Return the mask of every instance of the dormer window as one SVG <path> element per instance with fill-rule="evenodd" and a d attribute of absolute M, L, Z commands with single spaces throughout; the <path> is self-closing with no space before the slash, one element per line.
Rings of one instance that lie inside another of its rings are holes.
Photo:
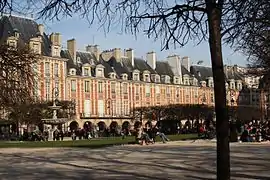
<path fill-rule="evenodd" d="M 84 71 L 83 75 L 86 76 L 90 76 L 90 69 L 88 67 L 84 67 L 83 71 Z"/>
<path fill-rule="evenodd" d="M 77 57 L 77 64 L 81 64 L 82 63 L 80 57 Z"/>
<path fill-rule="evenodd" d="M 38 43 L 33 43 L 33 49 L 34 53 L 35 53 L 39 54 L 40 52 L 40 48 Z"/>
<path fill-rule="evenodd" d="M 240 90 L 238 91 L 242 90 L 242 83 L 239 79 L 239 81 L 237 81 L 237 90 Z"/>
<path fill-rule="evenodd" d="M 17 48 L 16 47 L 17 44 L 15 40 L 9 40 L 8 42 L 8 46 L 13 48 Z"/>
<path fill-rule="evenodd" d="M 185 74 L 183 77 L 184 85 L 190 85 L 190 81 L 189 83 L 190 80 L 189 75 Z"/>
<path fill-rule="evenodd" d="M 53 56 L 55 56 L 59 57 L 60 55 L 60 48 L 56 46 L 54 46 L 54 51 Z"/>
<path fill-rule="evenodd" d="M 194 86 L 198 86 L 198 81 L 194 76 L 193 79 L 192 85 Z"/>
<path fill-rule="evenodd" d="M 159 75 L 155 75 L 155 81 L 156 83 L 160 83 L 160 76 Z"/>
<path fill-rule="evenodd" d="M 214 86 L 213 77 L 208 77 L 208 87 L 213 88 Z"/>
<path fill-rule="evenodd" d="M 15 32 L 14 35 L 16 38 L 20 38 L 19 37 L 20 34 L 17 32 Z"/>
<path fill-rule="evenodd" d="M 128 75 L 126 74 L 122 74 L 122 80 L 127 80 L 128 79 Z"/>
<path fill-rule="evenodd" d="M 180 78 L 176 76 L 174 78 L 174 84 L 180 84 Z"/>
<path fill-rule="evenodd" d="M 148 74 L 144 74 L 143 76 L 144 78 L 145 83 L 146 82 L 150 82 L 150 75 Z"/>
<path fill-rule="evenodd" d="M 226 81 L 225 88 L 228 89 L 229 87 L 229 86 L 227 82 Z"/>
<path fill-rule="evenodd" d="M 165 83 L 169 84 L 171 81 L 171 80 L 170 76 L 167 76 L 166 74 L 165 79 Z"/>
<path fill-rule="evenodd" d="M 96 66 L 96 77 L 104 77 L 104 66 L 100 64 Z"/>
<path fill-rule="evenodd" d="M 111 79 L 116 79 L 116 74 L 114 73 L 110 73 L 110 75 L 109 75 Z"/>
<path fill-rule="evenodd" d="M 231 89 L 235 89 L 235 82 L 232 78 L 232 80 L 230 80 L 230 87 Z"/>
<path fill-rule="evenodd" d="M 202 81 L 200 82 L 201 86 L 202 87 L 206 87 L 206 81 Z"/>
<path fill-rule="evenodd" d="M 72 68 L 71 68 L 69 72 L 70 75 L 76 75 L 76 69 Z"/>
<path fill-rule="evenodd" d="M 135 72 L 133 74 L 133 80 L 135 81 L 139 81 L 140 80 L 139 73 Z"/>

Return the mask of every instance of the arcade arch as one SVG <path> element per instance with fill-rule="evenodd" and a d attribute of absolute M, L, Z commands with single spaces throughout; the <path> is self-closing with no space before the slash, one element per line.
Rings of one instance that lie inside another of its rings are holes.
<path fill-rule="evenodd" d="M 72 121 L 69 125 L 70 131 L 76 130 L 80 127 L 79 126 L 78 122 L 74 121 Z"/>
<path fill-rule="evenodd" d="M 130 123 L 128 121 L 124 121 L 126 122 L 123 122 L 122 127 L 122 129 L 130 129 Z"/>
<path fill-rule="evenodd" d="M 93 123 L 90 121 L 86 121 L 85 123 L 84 121 L 83 129 L 88 130 L 92 129 L 93 127 Z"/>
<path fill-rule="evenodd" d="M 106 125 L 105 122 L 101 121 L 100 122 L 99 121 L 97 125 L 99 130 L 100 131 L 104 131 L 106 129 Z"/>

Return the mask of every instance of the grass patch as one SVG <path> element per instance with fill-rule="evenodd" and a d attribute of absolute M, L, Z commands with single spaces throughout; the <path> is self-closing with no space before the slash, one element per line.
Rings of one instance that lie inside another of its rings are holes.
<path fill-rule="evenodd" d="M 110 146 L 115 145 L 129 144 L 133 144 L 135 141 L 135 137 L 131 136 L 124 138 L 123 140 L 122 137 L 113 137 L 88 140 L 65 141 L 58 141 L 38 142 L 40 141 L 33 142 L 29 141 L 25 142 L 11 141 L 4 141 L 0 142 L 0 148 L 44 148 L 65 147 L 72 147 L 93 148 L 98 148 Z M 197 139 L 199 135 L 195 134 L 182 134 L 178 135 L 168 135 L 168 137 L 171 141 L 188 140 Z M 162 140 L 158 137 L 157 137 L 156 141 L 160 141 Z"/>

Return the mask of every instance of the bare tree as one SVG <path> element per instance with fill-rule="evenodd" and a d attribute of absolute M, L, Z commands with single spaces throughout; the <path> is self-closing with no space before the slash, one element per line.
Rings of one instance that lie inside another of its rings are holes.
<path fill-rule="evenodd" d="M 0 45 L 0 90 L 1 88 L 0 95 L 0 107 L 6 109 L 15 105 L 16 104 L 22 104 L 31 101 L 33 93 L 34 85 L 35 81 L 34 77 L 36 74 L 34 70 L 34 64 L 38 61 L 38 56 L 34 53 L 26 46 L 19 46 L 15 48 L 7 45 Z"/>
<path fill-rule="evenodd" d="M 108 30 L 114 26 L 121 27 L 121 30 L 135 34 L 142 30 L 148 37 L 162 40 L 162 49 L 167 49 L 172 45 L 181 47 L 187 44 L 190 40 L 194 40 L 198 43 L 204 40 L 208 40 L 210 49 L 214 82 L 215 98 L 215 105 L 217 124 L 216 123 L 217 133 L 217 179 L 230 179 L 229 143 L 228 132 L 228 113 L 226 109 L 226 96 L 222 54 L 222 37 L 224 42 L 232 45 L 240 40 L 240 36 L 243 28 L 257 21 L 267 21 L 260 14 L 262 7 L 269 3 L 268 0 L 262 0 L 258 1 L 252 0 L 180 0 L 176 1 L 156 0 L 52 0 L 48 1 L 39 1 L 38 5 L 44 5 L 39 15 L 47 19 L 60 19 L 64 16 L 71 16 L 74 14 L 78 14 L 87 19 L 90 24 L 97 22 Z"/>
<path fill-rule="evenodd" d="M 215 98 L 215 106 L 217 122 L 216 126 L 217 130 L 217 179 L 230 179 L 229 143 L 228 132 L 229 127 L 228 120 L 228 113 L 226 109 L 226 96 L 222 54 L 222 38 L 224 38 L 224 42 L 234 44 L 237 39 L 241 34 L 242 28 L 255 21 L 260 21 L 265 20 L 260 17 L 260 8 L 269 2 L 266 0 L 259 1 L 249 0 L 185 0 L 172 2 L 164 0 L 125 0 L 121 1 L 97 0 L 74 0 L 70 1 L 60 0 L 53 0 L 48 3 L 40 13 L 41 17 L 57 19 L 62 16 L 70 16 L 75 13 L 79 13 L 83 17 L 87 19 L 91 25 L 96 20 L 109 29 L 113 25 L 121 23 L 123 29 L 135 34 L 142 29 L 149 37 L 162 40 L 162 49 L 168 49 L 170 45 L 183 46 L 191 40 L 195 40 L 199 43 L 204 40 L 208 40 L 210 49 L 214 82 Z"/>

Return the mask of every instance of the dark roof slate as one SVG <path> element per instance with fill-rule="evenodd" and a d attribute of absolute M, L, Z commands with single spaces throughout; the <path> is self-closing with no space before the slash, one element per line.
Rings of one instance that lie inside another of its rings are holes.
<path fill-rule="evenodd" d="M 174 74 L 168 62 L 164 61 L 157 61 L 156 64 L 156 72 L 160 75 L 169 75 L 171 77 L 175 76 L 174 75 Z"/>
<path fill-rule="evenodd" d="M 0 42 L 3 43 L 7 40 L 7 38 L 13 35 L 14 35 L 15 31 L 17 31 L 18 32 L 20 36 L 19 37 L 20 43 L 24 44 L 29 43 L 30 39 L 36 37 L 41 34 L 39 34 L 38 25 L 34 20 L 20 17 L 12 16 L 2 16 L 0 22 L 0 32 L 1 38 Z M 42 51 L 43 55 L 48 56 L 52 55 L 51 54 L 51 43 L 49 39 L 45 33 L 42 36 Z"/>
<path fill-rule="evenodd" d="M 196 79 L 198 79 L 200 81 L 206 81 L 208 77 L 213 77 L 212 71 L 211 67 L 199 66 L 191 66 L 190 71 L 190 73 L 194 75 Z"/>

